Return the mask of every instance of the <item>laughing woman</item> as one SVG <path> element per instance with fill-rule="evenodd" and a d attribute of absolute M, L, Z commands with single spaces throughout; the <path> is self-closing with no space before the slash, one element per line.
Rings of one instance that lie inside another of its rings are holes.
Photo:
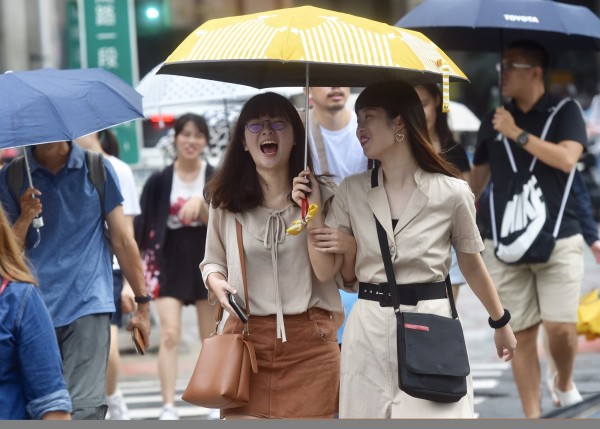
<path fill-rule="evenodd" d="M 249 331 L 258 362 L 258 374 L 250 374 L 250 404 L 241 408 L 222 410 L 226 418 L 331 418 L 337 413 L 340 357 L 337 341 L 337 329 L 344 317 L 338 286 L 343 286 L 340 278 L 319 282 L 311 269 L 306 243 L 306 230 L 296 236 L 286 235 L 286 230 L 300 215 L 300 208 L 291 200 L 292 180 L 303 170 L 304 142 L 304 127 L 294 106 L 282 96 L 272 93 L 256 95 L 246 103 L 242 110 L 221 168 L 208 184 L 205 192 L 210 209 L 206 253 L 200 267 L 212 302 L 218 301 L 230 314 L 224 332 L 242 332 L 244 326 L 228 303 L 227 292 L 236 293 L 243 302 L 244 293 L 236 235 L 236 222 L 241 223 L 250 306 Z M 327 186 L 317 180 L 326 206 L 333 193 Z"/>

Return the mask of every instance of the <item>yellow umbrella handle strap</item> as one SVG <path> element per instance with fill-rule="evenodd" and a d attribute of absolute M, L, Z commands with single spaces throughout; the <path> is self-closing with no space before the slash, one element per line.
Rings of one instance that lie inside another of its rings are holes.
<path fill-rule="evenodd" d="M 449 112 L 449 104 L 450 99 L 449 94 L 449 73 L 450 69 L 447 63 L 443 59 L 438 59 L 437 62 L 438 67 L 440 67 L 442 71 L 442 112 L 446 113 Z"/>
<path fill-rule="evenodd" d="M 298 235 L 305 227 L 308 223 L 318 212 L 319 208 L 317 204 L 310 204 L 305 218 L 300 220 L 293 221 L 292 225 L 286 231 L 287 235 Z"/>

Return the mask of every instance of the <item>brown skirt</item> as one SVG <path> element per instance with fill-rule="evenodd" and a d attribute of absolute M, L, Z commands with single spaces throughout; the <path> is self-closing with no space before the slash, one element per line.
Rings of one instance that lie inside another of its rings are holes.
<path fill-rule="evenodd" d="M 285 343 L 276 338 L 276 315 L 264 316 L 251 316 L 249 322 L 250 339 L 255 347 L 259 373 L 250 375 L 250 403 L 244 407 L 222 410 L 222 416 L 246 415 L 264 418 L 333 418 L 338 412 L 340 363 L 340 354 L 337 338 L 337 330 L 331 312 L 314 307 L 305 312 L 297 315 L 285 315 L 284 320 L 287 339 Z M 228 318 L 223 333 L 240 333 L 244 326 L 238 318 Z"/>

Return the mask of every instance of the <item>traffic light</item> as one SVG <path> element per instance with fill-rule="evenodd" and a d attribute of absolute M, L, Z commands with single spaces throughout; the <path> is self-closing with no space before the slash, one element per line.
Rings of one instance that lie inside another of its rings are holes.
<path fill-rule="evenodd" d="M 171 23 L 171 7 L 170 0 L 135 0 L 137 30 L 139 35 L 148 35 L 160 32 L 164 28 L 170 27 Z"/>

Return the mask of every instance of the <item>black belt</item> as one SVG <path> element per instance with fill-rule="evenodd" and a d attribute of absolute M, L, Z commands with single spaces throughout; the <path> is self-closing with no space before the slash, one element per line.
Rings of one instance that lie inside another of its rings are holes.
<path fill-rule="evenodd" d="M 396 284 L 400 300 L 400 304 L 407 305 L 416 305 L 418 301 L 447 298 L 446 285 L 444 281 L 433 283 L 403 284 Z M 391 293 L 387 283 L 377 284 L 373 284 L 360 282 L 358 297 L 360 299 L 370 300 L 380 302 L 381 307 L 393 307 Z"/>

